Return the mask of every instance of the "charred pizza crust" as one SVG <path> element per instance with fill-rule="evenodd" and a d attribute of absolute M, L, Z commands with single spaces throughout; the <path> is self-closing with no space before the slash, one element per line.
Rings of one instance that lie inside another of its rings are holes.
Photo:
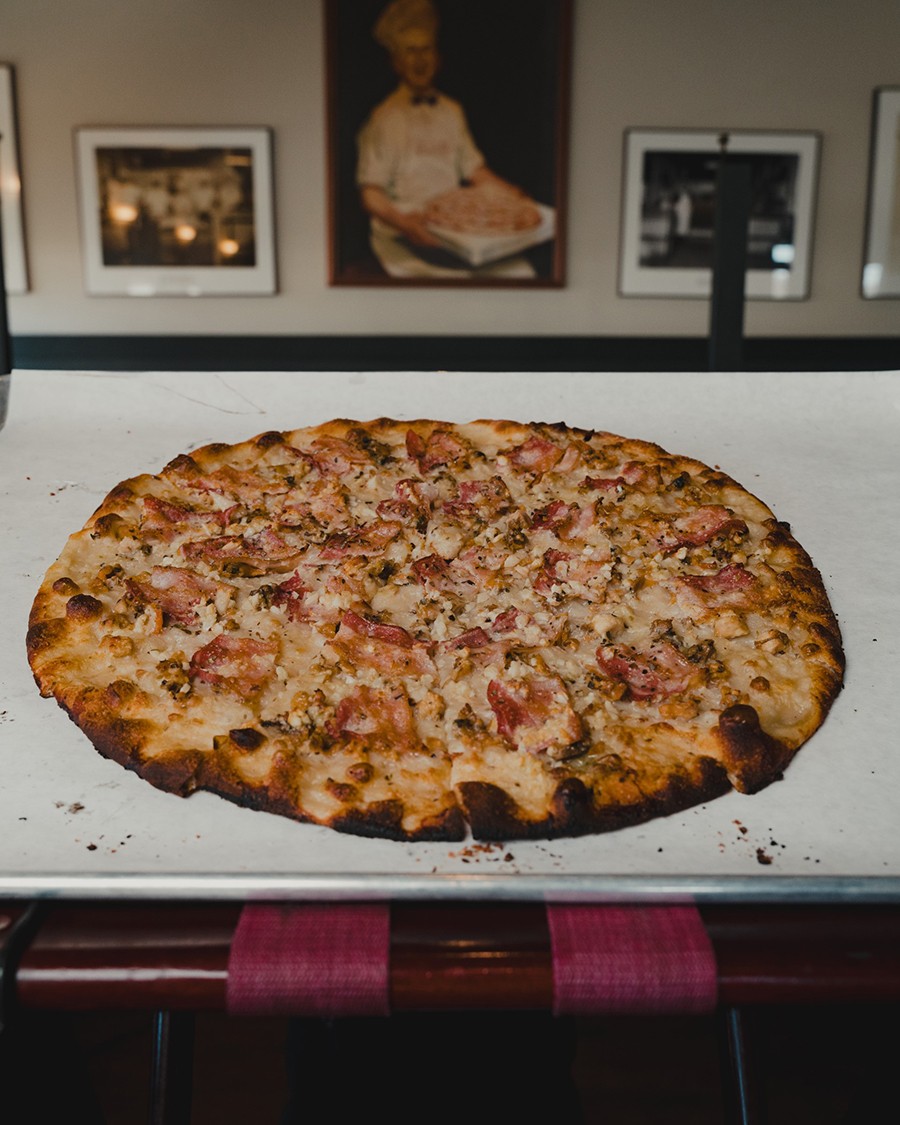
<path fill-rule="evenodd" d="M 734 789 L 752 794 L 776 779 L 824 719 L 843 682 L 842 639 L 819 572 L 788 529 L 762 502 L 721 471 L 646 442 L 554 424 L 485 420 L 462 424 L 381 419 L 267 433 L 234 445 L 211 444 L 115 487 L 48 571 L 33 603 L 27 655 L 42 695 L 55 698 L 99 751 L 163 789 L 182 795 L 201 788 L 243 805 L 350 833 L 410 841 L 565 837 L 608 831 L 676 812 Z"/>

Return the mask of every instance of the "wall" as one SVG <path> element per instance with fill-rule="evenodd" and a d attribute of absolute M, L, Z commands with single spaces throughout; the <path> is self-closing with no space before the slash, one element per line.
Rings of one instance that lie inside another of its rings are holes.
<path fill-rule="evenodd" d="M 897 335 L 897 300 L 864 301 L 859 294 L 867 184 L 872 93 L 877 85 L 899 85 L 900 5 L 893 0 L 761 0 L 742 4 L 718 0 L 575 0 L 567 286 L 557 290 L 407 290 L 327 286 L 323 24 L 320 0 L 1 0 L 0 59 L 15 66 L 31 292 L 9 298 L 13 334 L 396 334 L 685 336 L 705 334 L 709 319 L 706 301 L 617 297 L 622 138 L 628 126 L 819 131 L 822 141 L 810 299 L 798 302 L 749 301 L 745 331 L 762 336 Z M 82 280 L 73 152 L 74 126 L 135 125 L 268 125 L 274 130 L 279 279 L 277 296 L 245 298 L 106 298 L 86 296 Z"/>

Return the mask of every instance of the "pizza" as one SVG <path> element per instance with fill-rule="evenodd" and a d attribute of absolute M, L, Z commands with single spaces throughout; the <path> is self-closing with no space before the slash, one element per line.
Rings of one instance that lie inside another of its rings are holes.
<path fill-rule="evenodd" d="M 781 776 L 797 751 L 820 727 L 843 682 L 841 633 L 819 571 L 784 523 L 760 500 L 721 471 L 648 442 L 559 424 L 378 420 L 344 420 L 200 448 L 114 487 L 82 529 L 71 535 L 35 596 L 27 639 L 28 658 L 42 696 L 55 698 L 98 751 L 162 789 L 182 796 L 203 789 L 244 806 L 344 832 L 403 841 L 540 839 L 596 834 L 665 816 L 730 792 L 753 794 Z"/>
<path fill-rule="evenodd" d="M 487 236 L 510 234 L 533 229 L 540 224 L 541 216 L 537 206 L 527 197 L 498 185 L 490 183 L 476 186 L 465 186 L 450 190 L 431 199 L 425 206 L 425 221 L 429 226 L 460 234 Z"/>

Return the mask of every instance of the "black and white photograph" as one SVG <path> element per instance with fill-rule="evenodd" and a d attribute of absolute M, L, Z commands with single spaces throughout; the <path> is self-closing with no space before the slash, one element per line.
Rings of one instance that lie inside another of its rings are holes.
<path fill-rule="evenodd" d="M 717 175 L 723 150 L 749 165 L 751 198 L 747 223 L 746 294 L 749 298 L 800 299 L 808 296 L 818 138 L 816 134 L 772 134 L 628 130 L 625 142 L 625 175 L 620 293 L 628 295 L 705 297 L 710 294 L 717 204 Z"/>
<path fill-rule="evenodd" d="M 507 5 L 484 4 L 475 0 L 326 0 L 330 280 L 332 285 L 564 285 L 566 156 L 571 0 L 518 0 L 513 21 Z"/>
<path fill-rule="evenodd" d="M 884 87 L 875 90 L 872 120 L 872 134 L 869 179 L 869 193 L 865 258 L 862 277 L 862 295 L 867 298 L 900 297 L 900 87 Z"/>
<path fill-rule="evenodd" d="M 22 184 L 19 161 L 14 68 L 4 62 L 0 67 L 0 220 L 2 224 L 3 274 L 6 293 L 18 295 L 29 291 L 29 283 L 25 247 L 22 196 Z"/>
<path fill-rule="evenodd" d="M 271 191 L 271 144 L 268 130 L 187 129 L 147 130 L 84 129 L 76 132 L 87 284 L 90 293 L 137 295 L 182 295 L 271 293 L 275 288 Z"/>

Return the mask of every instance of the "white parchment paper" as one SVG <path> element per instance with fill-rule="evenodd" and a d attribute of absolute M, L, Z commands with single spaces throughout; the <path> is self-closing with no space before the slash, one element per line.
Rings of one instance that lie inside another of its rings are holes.
<path fill-rule="evenodd" d="M 731 899 L 897 900 L 900 896 L 900 380 L 898 372 L 718 374 L 364 372 L 278 373 L 140 373 L 19 371 L 13 374 L 8 419 L 0 444 L 0 895 L 208 897 L 426 897 L 588 899 L 713 897 Z M 481 416 L 564 422 L 648 440 L 720 467 L 765 501 L 789 525 L 821 571 L 841 625 L 848 659 L 846 685 L 824 726 L 798 755 L 781 780 L 753 797 L 734 794 L 673 816 L 615 833 L 572 840 L 474 844 L 406 844 L 347 836 L 240 808 L 206 793 L 182 799 L 161 792 L 98 754 L 53 701 L 39 698 L 23 645 L 29 608 L 45 570 L 110 489 L 123 478 L 158 470 L 175 455 L 211 441 L 238 442 L 265 430 L 310 426 L 336 416 L 366 419 L 382 415 L 467 421 Z"/>

